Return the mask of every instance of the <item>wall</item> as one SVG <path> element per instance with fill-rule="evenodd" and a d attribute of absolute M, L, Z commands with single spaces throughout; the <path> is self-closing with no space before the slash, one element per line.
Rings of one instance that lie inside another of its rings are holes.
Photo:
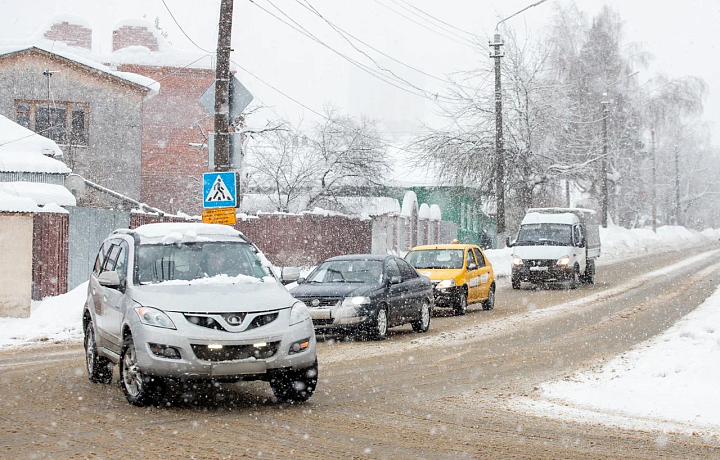
<path fill-rule="evenodd" d="M 33 216 L 28 214 L 13 214 L 1 213 L 0 218 L 0 317 L 30 317 L 31 305 L 33 231 Z"/>
<path fill-rule="evenodd" d="M 68 261 L 69 257 L 68 236 L 69 215 L 64 213 L 38 213 L 33 215 L 32 272 L 32 300 L 40 300 L 49 296 L 55 296 L 68 292 Z"/>
<path fill-rule="evenodd" d="M 171 67 L 156 67 L 133 65 L 120 65 L 118 70 L 136 73 L 161 81 L 161 93 L 146 101 L 143 116 L 142 159 L 141 187 L 142 191 L 141 201 L 170 213 L 182 212 L 193 215 L 200 214 L 202 206 L 202 174 L 208 171 L 207 150 L 190 144 L 202 144 L 205 140 L 203 134 L 212 131 L 213 120 L 199 102 L 199 98 L 216 77 L 212 69 L 179 69 Z"/>
<path fill-rule="evenodd" d="M 135 199 L 140 200 L 141 149 L 142 145 L 142 100 L 147 91 L 139 87 L 101 73 L 87 70 L 63 59 L 49 56 L 38 51 L 30 51 L 0 59 L 0 114 L 15 120 L 14 104 L 16 99 L 82 102 L 89 104 L 88 146 L 61 146 L 64 153 L 64 160 L 75 172 L 92 181 Z M 121 206 L 119 201 L 91 190 L 86 196 L 78 200 L 79 204 L 86 206 L 113 207 Z M 45 69 L 60 71 L 51 76 L 51 95 L 48 97 L 48 78 L 42 74 Z"/>

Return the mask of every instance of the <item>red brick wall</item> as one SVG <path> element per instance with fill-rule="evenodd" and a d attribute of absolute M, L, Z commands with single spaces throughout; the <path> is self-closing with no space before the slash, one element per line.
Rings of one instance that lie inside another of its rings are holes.
<path fill-rule="evenodd" d="M 199 214 L 202 207 L 202 174 L 207 172 L 207 150 L 189 144 L 201 144 L 205 140 L 201 132 L 207 133 L 212 129 L 213 120 L 197 100 L 215 78 L 214 69 L 185 69 L 129 65 L 121 65 L 118 70 L 137 73 L 160 81 L 160 93 L 143 104 L 143 129 L 141 183 L 141 201 L 170 213 L 182 212 L 193 215 Z"/>
<path fill-rule="evenodd" d="M 71 24 L 66 21 L 52 24 L 50 29 L 45 32 L 44 37 L 49 40 L 56 40 L 78 48 L 83 48 L 88 50 L 92 50 L 92 30 L 83 26 L 75 24 Z"/>
<path fill-rule="evenodd" d="M 307 214 L 301 215 L 282 215 L 263 215 L 243 221 L 239 219 L 235 227 L 244 234 L 261 249 L 271 262 L 277 266 L 307 266 L 316 265 L 328 258 L 338 255 L 368 253 L 372 252 L 372 221 L 336 216 L 324 216 Z M 144 224 L 163 222 L 191 222 L 189 220 L 175 218 L 163 218 L 151 215 L 133 214 L 131 218 L 131 229 Z"/>
<path fill-rule="evenodd" d="M 145 27 L 131 26 L 123 26 L 113 31 L 113 52 L 129 46 L 143 46 L 148 48 L 152 51 L 158 51 L 159 47 L 157 39 L 153 33 Z"/>

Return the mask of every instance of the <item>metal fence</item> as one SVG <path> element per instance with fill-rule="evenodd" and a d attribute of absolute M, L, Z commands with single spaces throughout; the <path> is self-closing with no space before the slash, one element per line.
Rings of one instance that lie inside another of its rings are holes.
<path fill-rule="evenodd" d="M 68 275 L 68 290 L 73 289 L 87 280 L 91 271 L 99 248 L 103 240 L 116 228 L 130 228 L 130 213 L 123 211 L 78 207 L 65 207 L 69 212 L 69 252 Z"/>

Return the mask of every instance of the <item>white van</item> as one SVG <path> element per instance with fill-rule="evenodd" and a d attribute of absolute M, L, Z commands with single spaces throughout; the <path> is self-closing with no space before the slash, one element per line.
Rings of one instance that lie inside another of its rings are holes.
<path fill-rule="evenodd" d="M 521 224 L 518 234 L 514 242 L 507 241 L 507 246 L 513 248 L 512 271 L 512 287 L 519 290 L 522 282 L 539 283 L 568 282 L 573 289 L 582 283 L 594 284 L 595 260 L 600 256 L 601 248 L 597 214 L 592 210 L 576 208 L 534 208 L 529 209 Z"/>

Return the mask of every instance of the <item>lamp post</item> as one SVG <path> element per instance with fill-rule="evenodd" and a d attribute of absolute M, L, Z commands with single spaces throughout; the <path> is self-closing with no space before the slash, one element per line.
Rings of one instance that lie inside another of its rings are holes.
<path fill-rule="evenodd" d="M 502 112 L 501 65 L 500 60 L 504 55 L 501 51 L 501 47 L 504 43 L 499 33 L 499 25 L 508 20 L 531 8 L 539 5 L 548 0 L 540 0 L 499 21 L 496 25 L 493 41 L 488 43 L 492 50 L 490 57 L 494 59 L 495 83 L 495 162 L 496 208 L 497 240 L 500 248 L 505 244 L 505 216 L 504 175 L 504 146 Z"/>

